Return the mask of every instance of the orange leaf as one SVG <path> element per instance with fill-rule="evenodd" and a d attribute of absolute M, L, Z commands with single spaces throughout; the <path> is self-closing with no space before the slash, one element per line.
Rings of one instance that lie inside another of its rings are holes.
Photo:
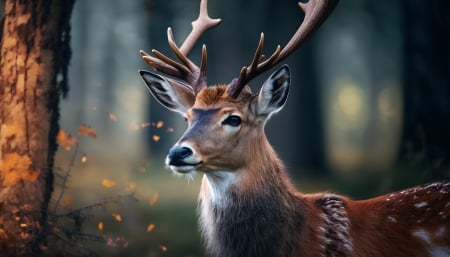
<path fill-rule="evenodd" d="M 99 222 L 98 225 L 98 230 L 101 231 L 104 229 L 104 225 L 103 222 Z"/>
<path fill-rule="evenodd" d="M 71 136 L 70 134 L 63 130 L 59 130 L 57 136 L 57 141 L 59 145 L 63 147 L 66 151 L 70 151 L 73 145 L 76 144 L 77 140 L 76 138 Z"/>
<path fill-rule="evenodd" d="M 153 135 L 152 138 L 154 142 L 158 142 L 160 140 L 160 136 L 156 135 Z"/>
<path fill-rule="evenodd" d="M 149 224 L 147 228 L 146 232 L 151 232 L 155 227 L 155 225 L 153 224 Z"/>
<path fill-rule="evenodd" d="M 110 188 L 116 186 L 116 182 L 113 180 L 107 179 L 105 177 L 102 181 L 102 185 L 107 188 Z"/>
<path fill-rule="evenodd" d="M 86 163 L 88 159 L 87 160 L 87 155 L 85 154 L 83 154 L 81 158 L 81 162 L 84 163 Z"/>
<path fill-rule="evenodd" d="M 156 128 L 162 128 L 164 126 L 164 122 L 162 121 L 158 121 L 156 124 Z"/>
<path fill-rule="evenodd" d="M 84 136 L 88 136 L 95 139 L 96 137 L 96 129 L 89 126 L 85 124 L 81 124 L 78 129 L 78 134 Z"/>
<path fill-rule="evenodd" d="M 137 183 L 135 182 L 131 182 L 129 183 L 128 184 L 128 188 L 129 190 L 133 190 L 136 189 L 137 185 Z"/>
<path fill-rule="evenodd" d="M 122 218 L 120 214 L 116 213 L 112 213 L 113 218 L 118 222 L 122 222 Z"/>
<path fill-rule="evenodd" d="M 159 196 L 159 192 L 155 192 L 155 194 L 154 192 L 150 198 L 150 202 L 149 200 L 150 203 L 150 206 L 153 206 L 158 200 Z"/>

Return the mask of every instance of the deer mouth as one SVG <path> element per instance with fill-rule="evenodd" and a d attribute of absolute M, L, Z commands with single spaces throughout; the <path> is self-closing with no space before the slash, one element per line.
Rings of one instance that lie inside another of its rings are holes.
<path fill-rule="evenodd" d="M 168 165 L 171 170 L 178 173 L 183 173 L 183 174 L 191 172 L 195 170 L 197 166 L 201 164 L 202 163 L 201 161 L 196 163 L 179 162 L 173 163 L 169 162 L 169 165 Z"/>

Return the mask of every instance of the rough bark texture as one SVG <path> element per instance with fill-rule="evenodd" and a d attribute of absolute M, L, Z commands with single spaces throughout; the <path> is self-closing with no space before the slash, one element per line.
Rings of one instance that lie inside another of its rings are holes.
<path fill-rule="evenodd" d="M 37 0 L 31 1 L 5 0 L 5 15 L 1 45 L 0 74 L 0 213 L 0 256 L 34 256 L 45 255 L 45 244 L 47 208 L 53 186 L 53 159 L 56 149 L 56 134 L 58 130 L 58 107 L 60 95 L 67 93 L 67 65 L 70 58 L 69 37 L 69 22 L 74 0 L 59 1 L 55 0 Z"/>

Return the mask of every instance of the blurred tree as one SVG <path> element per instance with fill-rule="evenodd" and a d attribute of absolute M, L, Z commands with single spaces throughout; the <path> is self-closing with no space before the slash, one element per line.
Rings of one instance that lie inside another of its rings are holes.
<path fill-rule="evenodd" d="M 420 159 L 437 165 L 450 164 L 450 74 L 450 15 L 450 2 L 446 0 L 440 0 L 430 1 L 425 4 L 418 0 L 405 1 L 405 14 L 404 81 L 404 121 L 402 149 L 400 159 L 408 161 Z"/>
<path fill-rule="evenodd" d="M 45 243 L 47 208 L 53 186 L 53 159 L 57 148 L 56 137 L 59 127 L 59 98 L 66 95 L 68 90 L 67 79 L 67 68 L 71 53 L 69 45 L 70 37 L 70 27 L 69 22 L 74 0 L 56 1 L 42 0 L 30 1 L 6 0 L 4 7 L 4 23 L 1 38 L 0 81 L 0 122 L 1 126 L 0 145 L 0 256 L 38 256 L 45 255 L 46 241 Z"/>

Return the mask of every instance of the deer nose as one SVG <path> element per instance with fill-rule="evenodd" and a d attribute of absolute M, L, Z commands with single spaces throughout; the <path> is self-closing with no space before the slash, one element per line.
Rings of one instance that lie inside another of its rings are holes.
<path fill-rule="evenodd" d="M 185 159 L 193 154 L 193 152 L 190 148 L 186 147 L 182 146 L 184 147 L 174 147 L 170 149 L 167 157 L 168 161 L 168 165 L 175 166 L 180 166 L 189 165 L 191 164 L 187 163 L 184 161 Z"/>

